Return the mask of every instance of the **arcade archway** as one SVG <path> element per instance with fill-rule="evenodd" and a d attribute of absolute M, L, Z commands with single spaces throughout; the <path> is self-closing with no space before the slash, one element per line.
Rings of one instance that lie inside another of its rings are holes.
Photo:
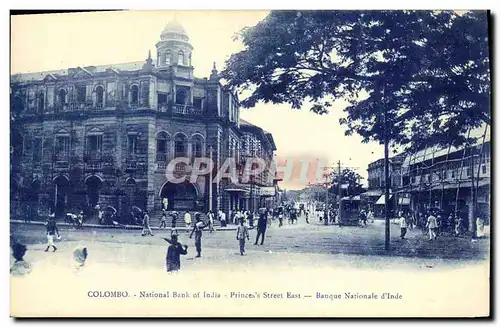
<path fill-rule="evenodd" d="M 58 176 L 53 180 L 54 188 L 53 200 L 54 202 L 54 212 L 57 217 L 64 216 L 65 212 L 67 208 L 68 199 L 69 185 L 69 179 L 65 176 Z"/>
<path fill-rule="evenodd" d="M 188 182 L 180 183 L 179 184 L 175 183 L 167 182 L 163 186 L 160 192 L 160 199 L 168 198 L 168 205 L 167 210 L 193 210 L 196 208 L 197 192 L 196 188 L 193 184 Z"/>
<path fill-rule="evenodd" d="M 94 208 L 99 202 L 99 196 L 102 185 L 102 183 L 101 179 L 96 176 L 89 176 L 85 181 L 86 188 L 87 192 L 87 199 L 88 205 L 92 208 Z"/>

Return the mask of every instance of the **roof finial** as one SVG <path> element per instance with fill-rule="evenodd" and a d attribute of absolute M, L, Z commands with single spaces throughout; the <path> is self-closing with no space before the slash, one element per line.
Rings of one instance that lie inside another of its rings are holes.
<path fill-rule="evenodd" d="M 211 72 L 210 79 L 217 79 L 218 77 L 218 72 L 217 70 L 215 60 L 213 63 L 213 67 Z"/>
<path fill-rule="evenodd" d="M 151 51 L 149 48 L 148 53 L 148 59 L 151 59 Z"/>

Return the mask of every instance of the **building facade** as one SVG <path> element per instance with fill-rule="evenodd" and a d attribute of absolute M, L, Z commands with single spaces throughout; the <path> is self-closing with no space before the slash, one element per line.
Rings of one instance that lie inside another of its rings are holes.
<path fill-rule="evenodd" d="M 156 60 L 149 54 L 146 60 L 122 64 L 71 68 L 65 70 L 11 75 L 11 211 L 15 214 L 37 211 L 42 215 L 54 210 L 57 215 L 76 210 L 85 210 L 97 206 L 113 206 L 124 217 L 133 205 L 155 211 L 160 209 L 164 198 L 168 199 L 168 210 L 186 210 L 229 209 L 235 188 L 227 178 L 217 182 L 209 182 L 209 175 L 181 183 L 172 183 L 167 178 L 167 168 L 172 158 L 187 157 L 189 161 L 176 164 L 173 170 L 176 177 L 189 176 L 194 159 L 207 156 L 213 159 L 215 173 L 227 158 L 234 158 L 238 172 L 244 167 L 246 158 L 253 156 L 271 157 L 276 147 L 269 133 L 260 132 L 256 126 L 250 130 L 241 122 L 237 95 L 225 89 L 221 84 L 215 65 L 209 78 L 195 78 L 191 64 L 192 48 L 186 31 L 174 20 L 165 27 L 156 46 Z M 272 181 L 255 184 L 258 196 L 261 189 L 276 184 Z M 248 198 L 255 195 L 244 190 L 240 192 Z M 249 200 L 240 204 L 248 206 Z"/>
<path fill-rule="evenodd" d="M 474 146 L 458 148 L 452 146 L 446 147 L 435 147 L 427 148 L 406 157 L 402 169 L 402 180 L 403 184 L 399 191 L 403 196 L 411 198 L 411 209 L 415 212 L 425 213 L 431 208 L 439 208 L 446 215 L 455 212 L 462 217 L 465 221 L 469 221 L 469 227 L 472 231 L 472 225 L 476 217 L 472 217 L 474 202 L 473 196 L 475 192 L 476 202 L 476 216 L 480 216 L 486 221 L 490 221 L 490 185 L 491 181 L 490 168 L 491 157 L 489 137 L 479 141 Z"/>
<path fill-rule="evenodd" d="M 384 158 L 382 158 L 370 163 L 367 170 L 368 172 L 368 189 L 362 196 L 366 204 L 379 215 L 383 213 L 385 201 L 385 171 Z M 400 203 L 408 203 L 406 201 L 394 198 L 394 193 L 402 187 L 402 166 L 405 158 L 405 154 L 399 154 L 389 159 L 389 172 L 390 184 L 389 188 L 390 194 L 390 200 L 391 210 Z"/>

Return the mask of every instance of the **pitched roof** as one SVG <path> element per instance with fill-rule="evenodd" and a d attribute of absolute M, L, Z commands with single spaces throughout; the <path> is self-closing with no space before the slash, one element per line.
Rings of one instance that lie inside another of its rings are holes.
<path fill-rule="evenodd" d="M 11 82 L 23 82 L 42 81 L 47 75 L 60 76 L 68 76 L 69 69 L 60 69 L 62 70 L 57 70 L 38 72 L 32 72 L 15 74 L 11 75 Z M 95 68 L 94 73 L 99 73 L 104 72 L 108 69 L 113 69 L 116 71 L 134 71 L 142 69 L 143 63 L 144 65 L 144 60 L 138 61 L 123 63 L 94 66 Z M 87 71 L 86 67 L 79 67 L 84 70 Z"/>

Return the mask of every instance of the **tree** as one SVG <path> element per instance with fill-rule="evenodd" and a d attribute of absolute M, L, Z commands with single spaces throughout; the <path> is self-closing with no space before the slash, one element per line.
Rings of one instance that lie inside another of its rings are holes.
<path fill-rule="evenodd" d="M 361 194 L 363 190 L 363 188 L 360 182 L 362 178 L 358 173 L 353 170 L 349 168 L 345 168 L 341 170 L 340 175 L 336 172 L 330 174 L 329 179 L 331 179 L 331 186 L 328 193 L 335 196 L 339 196 L 339 189 L 341 190 L 340 193 L 341 196 L 355 196 Z"/>
<path fill-rule="evenodd" d="M 346 134 L 358 133 L 366 143 L 371 140 L 384 142 L 384 112 L 389 128 L 387 136 L 394 144 L 417 149 L 425 143 L 448 143 L 450 139 L 457 145 L 466 142 L 465 132 L 468 128 L 490 122 L 489 107 L 489 69 L 487 15 L 483 12 L 470 12 L 460 15 L 454 12 L 435 11 L 274 11 L 256 26 L 244 28 L 238 36 L 245 46 L 244 50 L 230 57 L 222 74 L 229 86 L 250 93 L 242 102 L 243 107 L 253 107 L 258 102 L 287 103 L 297 110 L 307 101 L 312 102 L 311 111 L 320 114 L 328 113 L 334 99 L 346 99 L 350 102 L 345 111 L 347 115 L 339 122 L 346 126 Z"/>
<path fill-rule="evenodd" d="M 488 16 L 486 12 L 420 11 L 274 11 L 255 26 L 243 29 L 238 36 L 246 49 L 229 57 L 222 75 L 229 87 L 250 93 L 242 102 L 244 107 L 253 107 L 258 102 L 287 103 L 297 110 L 307 101 L 312 102 L 311 111 L 320 114 L 327 113 L 332 106 L 332 101 L 341 98 L 347 100 L 346 116 L 339 121 L 346 129 L 346 136 L 356 133 L 363 137 L 363 142 L 376 141 L 384 143 L 385 153 L 386 204 L 389 198 L 388 179 L 389 143 L 415 151 L 425 145 L 452 143 L 456 146 L 471 142 L 465 131 L 485 123 L 490 125 L 490 88 L 488 38 Z M 386 248 L 389 248 L 389 226 L 386 206 Z"/>

